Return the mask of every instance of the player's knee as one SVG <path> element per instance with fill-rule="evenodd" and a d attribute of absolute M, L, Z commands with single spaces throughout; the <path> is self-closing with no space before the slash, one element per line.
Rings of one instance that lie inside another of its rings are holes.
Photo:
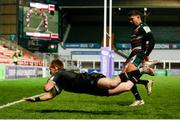
<path fill-rule="evenodd" d="M 129 82 L 128 81 L 126 85 L 124 85 L 124 90 L 126 91 L 130 91 L 132 87 L 134 84 Z"/>
<path fill-rule="evenodd" d="M 132 89 L 128 86 L 124 86 L 124 90 L 126 91 L 130 91 Z"/>
<path fill-rule="evenodd" d="M 118 86 L 120 82 L 118 81 L 120 80 L 116 81 L 118 80 L 113 80 L 110 78 L 108 78 L 107 83 L 108 88 L 111 89 L 112 89 Z M 106 79 L 107 79 L 107 78 L 106 77 Z"/>
<path fill-rule="evenodd" d="M 119 84 L 119 79 L 118 81 L 110 79 L 111 78 L 102 78 L 97 82 L 97 86 L 101 88 L 105 88 L 112 89 L 118 86 Z"/>
<path fill-rule="evenodd" d="M 113 81 L 111 81 L 109 85 L 109 89 L 110 87 L 111 89 L 117 87 L 119 84 L 119 82 Z"/>

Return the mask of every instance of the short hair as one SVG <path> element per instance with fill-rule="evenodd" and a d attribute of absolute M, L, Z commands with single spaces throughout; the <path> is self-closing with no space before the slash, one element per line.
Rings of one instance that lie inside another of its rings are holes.
<path fill-rule="evenodd" d="M 54 61 L 53 59 L 49 67 L 52 68 L 53 68 L 57 67 L 59 71 L 60 70 L 64 68 L 63 62 L 62 61 L 58 59 L 54 59 Z"/>
<path fill-rule="evenodd" d="M 143 15 L 140 11 L 136 10 L 133 10 L 128 13 L 128 17 L 139 15 L 141 18 Z"/>

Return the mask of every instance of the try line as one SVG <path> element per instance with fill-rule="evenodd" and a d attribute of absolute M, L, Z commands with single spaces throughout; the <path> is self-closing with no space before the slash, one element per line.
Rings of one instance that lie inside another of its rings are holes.
<path fill-rule="evenodd" d="M 26 101 L 24 97 L 23 99 L 9 103 L 8 103 L 4 105 L 0 106 L 0 110 L 1 109 L 8 107 L 12 105 Z M 38 97 L 44 94 L 45 93 L 43 93 L 36 95 L 30 97 Z"/>

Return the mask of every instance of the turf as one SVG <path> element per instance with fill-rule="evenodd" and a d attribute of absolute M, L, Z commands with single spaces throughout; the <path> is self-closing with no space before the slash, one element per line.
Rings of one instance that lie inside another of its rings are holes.
<path fill-rule="evenodd" d="M 68 93 L 63 91 L 61 95 L 50 101 L 44 102 L 32 103 L 24 102 L 13 105 L 6 108 L 0 109 L 0 119 L 180 119 L 180 86 L 179 88 L 180 82 L 180 77 L 163 77 L 157 76 L 148 78 L 147 76 L 144 78 L 153 79 L 155 83 L 153 87 L 153 93 L 151 96 L 147 96 L 144 87 L 140 85 L 138 85 L 139 90 L 142 96 L 145 101 L 145 105 L 140 107 L 130 107 L 127 105 L 131 104 L 134 99 L 131 93 L 127 92 L 120 95 L 109 97 L 101 97 L 89 95 L 81 94 Z M 11 102 L 22 99 L 24 97 L 31 96 L 42 93 L 43 91 L 42 87 L 46 80 L 45 78 L 40 78 L 36 79 L 30 79 L 12 80 L 0 81 L 0 106 L 5 104 Z"/>

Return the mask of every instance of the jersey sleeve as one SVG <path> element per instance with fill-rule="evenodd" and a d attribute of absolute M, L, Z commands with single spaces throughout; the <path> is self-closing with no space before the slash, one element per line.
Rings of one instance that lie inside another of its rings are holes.
<path fill-rule="evenodd" d="M 58 84 L 58 78 L 59 80 L 61 76 L 61 72 L 59 72 L 55 75 L 51 76 L 52 77 L 48 80 L 51 80 L 55 82 L 55 86 L 51 89 L 51 93 L 56 96 L 57 95 L 59 95 L 61 93 L 62 89 Z"/>
<path fill-rule="evenodd" d="M 54 75 L 52 80 L 57 84 L 58 83 L 58 79 L 60 79 L 62 75 L 62 72 L 60 70 L 58 73 Z"/>
<path fill-rule="evenodd" d="M 146 49 L 146 51 L 145 55 L 148 56 L 149 56 L 149 55 L 154 48 L 155 44 L 155 39 L 153 34 L 150 28 L 148 27 L 150 26 L 143 26 L 142 29 L 144 33 L 145 40 L 143 44 L 144 44 L 145 47 L 147 43 L 148 47 L 147 48 L 143 48 Z"/>
<path fill-rule="evenodd" d="M 154 48 L 155 44 L 155 39 L 152 33 L 153 32 L 149 33 L 146 35 L 146 39 L 149 41 L 147 50 L 145 54 L 147 55 L 145 56 L 149 56 L 149 55 Z"/>
<path fill-rule="evenodd" d="M 142 28 L 145 34 L 147 34 L 151 32 L 151 28 L 150 30 L 149 26 L 143 26 Z"/>

